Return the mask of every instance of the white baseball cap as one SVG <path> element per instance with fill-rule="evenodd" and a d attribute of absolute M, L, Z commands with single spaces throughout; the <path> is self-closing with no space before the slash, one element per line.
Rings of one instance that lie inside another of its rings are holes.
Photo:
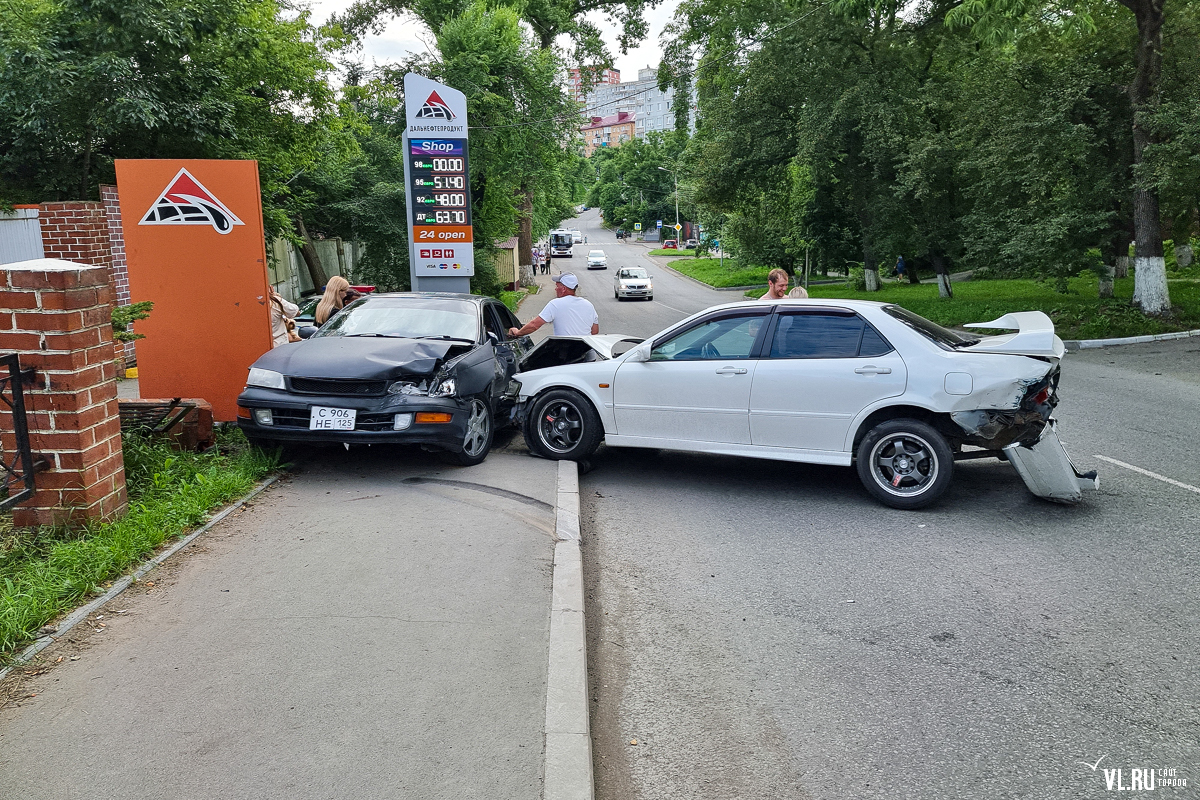
<path fill-rule="evenodd" d="M 578 286 L 578 279 L 573 273 L 563 273 L 554 277 L 554 281 L 562 284 L 569 289 L 575 290 Z"/>

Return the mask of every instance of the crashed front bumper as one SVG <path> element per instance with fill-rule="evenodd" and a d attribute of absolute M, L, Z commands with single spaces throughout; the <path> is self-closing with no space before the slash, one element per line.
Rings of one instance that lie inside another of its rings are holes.
<path fill-rule="evenodd" d="M 1005 455 L 1034 495 L 1052 501 L 1067 504 L 1076 504 L 1081 501 L 1083 490 L 1096 490 L 1099 486 L 1099 478 L 1095 471 L 1081 473 L 1075 466 L 1066 452 L 1057 434 L 1055 420 L 1051 419 L 1046 425 L 1038 441 L 1030 447 L 1015 443 L 1002 448 Z"/>

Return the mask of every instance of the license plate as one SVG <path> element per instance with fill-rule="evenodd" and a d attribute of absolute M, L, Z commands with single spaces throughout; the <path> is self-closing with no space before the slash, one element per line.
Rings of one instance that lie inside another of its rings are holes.
<path fill-rule="evenodd" d="M 353 430 L 355 425 L 356 410 L 331 407 L 319 407 L 313 406 L 311 410 L 310 419 L 310 430 Z"/>

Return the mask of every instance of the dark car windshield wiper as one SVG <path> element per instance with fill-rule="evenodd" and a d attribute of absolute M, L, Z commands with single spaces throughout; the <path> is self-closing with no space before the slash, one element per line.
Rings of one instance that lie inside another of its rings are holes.
<path fill-rule="evenodd" d="M 387 334 L 375 332 L 376 333 L 360 333 L 342 334 L 345 338 L 360 337 L 371 337 L 394 338 L 406 338 L 395 334 Z"/>
<path fill-rule="evenodd" d="M 977 344 L 983 340 L 980 338 L 968 338 L 954 343 L 951 347 L 957 348 L 968 347 Z"/>
<path fill-rule="evenodd" d="M 445 340 L 466 342 L 470 343 L 474 343 L 474 340 L 446 335 L 430 335 L 426 336 L 407 337 L 410 338 L 424 340 Z"/>

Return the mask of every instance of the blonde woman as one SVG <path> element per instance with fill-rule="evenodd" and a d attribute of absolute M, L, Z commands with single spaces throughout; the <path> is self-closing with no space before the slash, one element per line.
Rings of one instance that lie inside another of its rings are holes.
<path fill-rule="evenodd" d="M 329 281 L 323 296 L 315 312 L 315 323 L 319 326 L 323 325 L 335 312 L 343 307 L 345 294 L 349 288 L 348 280 L 340 276 L 334 276 Z"/>

